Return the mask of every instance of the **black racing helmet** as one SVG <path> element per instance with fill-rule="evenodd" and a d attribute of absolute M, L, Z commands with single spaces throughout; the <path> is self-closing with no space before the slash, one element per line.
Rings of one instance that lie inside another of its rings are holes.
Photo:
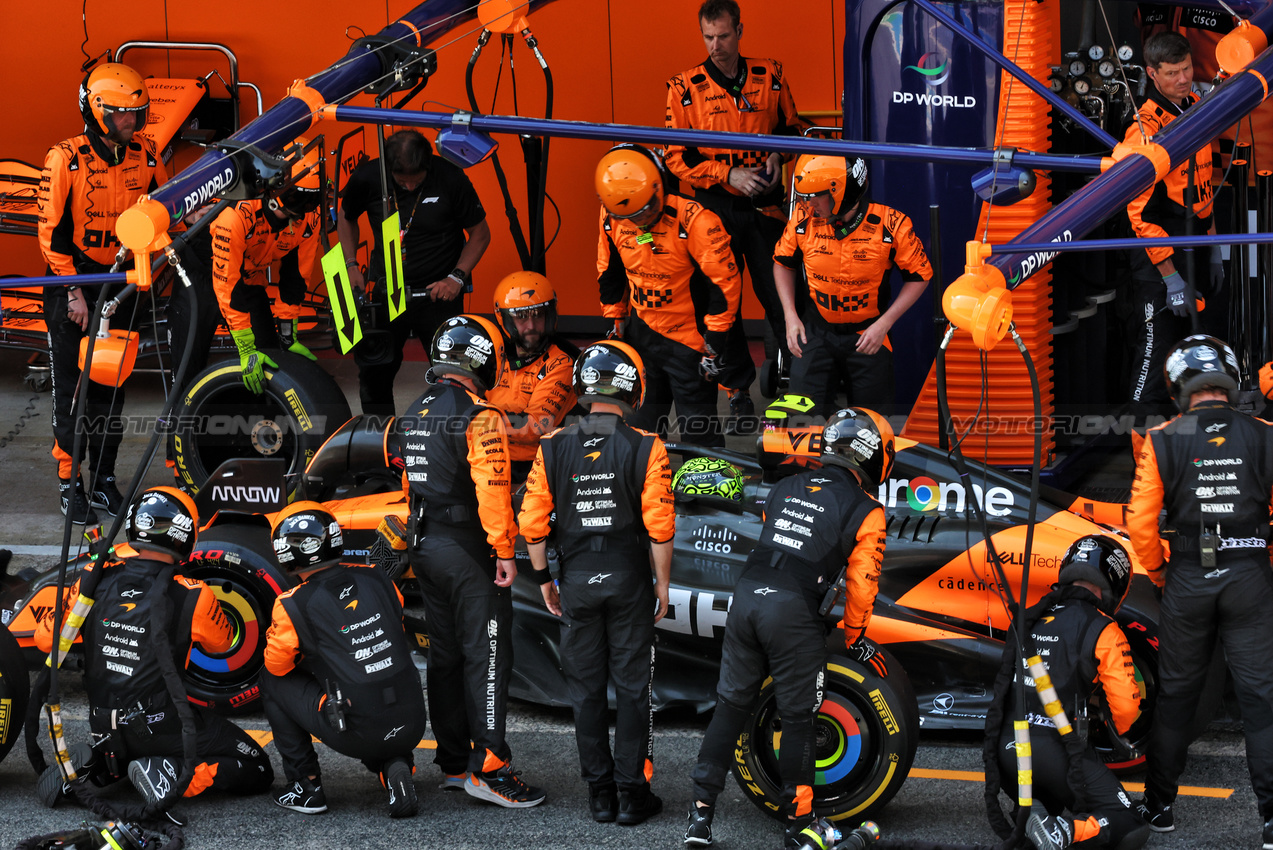
<path fill-rule="evenodd" d="M 1235 353 L 1228 344 L 1212 336 L 1196 334 L 1186 337 L 1171 348 L 1164 362 L 1164 376 L 1173 400 L 1182 412 L 1187 412 L 1191 395 L 1205 388 L 1212 387 L 1226 392 L 1230 403 L 1236 402 L 1240 376 Z"/>
<path fill-rule="evenodd" d="M 597 402 L 616 404 L 630 417 L 643 403 L 645 384 L 645 371 L 642 359 L 633 347 L 624 342 L 611 340 L 596 343 L 587 347 L 574 362 L 572 384 L 579 403 L 586 407 Z"/>
<path fill-rule="evenodd" d="M 482 317 L 470 314 L 462 314 L 443 321 L 435 333 L 430 347 L 431 369 L 437 375 L 453 374 L 470 377 L 484 393 L 497 385 L 503 370 L 504 348 L 502 335 L 494 323 Z"/>
<path fill-rule="evenodd" d="M 161 486 L 150 488 L 139 494 L 130 507 L 125 520 L 126 539 L 132 547 L 140 552 L 151 551 L 172 555 L 180 562 L 188 559 L 197 541 L 198 513 L 194 502 L 189 495 L 173 487 Z"/>
<path fill-rule="evenodd" d="M 1058 584 L 1072 584 L 1076 581 L 1086 581 L 1102 589 L 1102 597 L 1099 607 L 1111 616 L 1117 611 L 1128 594 L 1132 575 L 1132 565 L 1124 547 L 1115 539 L 1102 535 L 1089 535 L 1076 540 L 1064 555 L 1058 577 Z"/>
<path fill-rule="evenodd" d="M 861 473 L 870 489 L 877 488 L 887 477 L 892 468 L 895 456 L 895 440 L 892 428 L 884 417 L 873 411 L 863 408 L 846 408 L 835 413 L 828 421 L 823 430 L 821 459 L 823 463 L 841 466 Z"/>
<path fill-rule="evenodd" d="M 275 556 L 282 568 L 289 573 L 300 573 L 324 568 L 338 563 L 343 555 L 343 537 L 341 529 L 334 516 L 319 503 L 311 501 L 298 501 L 288 506 L 276 516 L 272 529 L 272 543 Z"/>

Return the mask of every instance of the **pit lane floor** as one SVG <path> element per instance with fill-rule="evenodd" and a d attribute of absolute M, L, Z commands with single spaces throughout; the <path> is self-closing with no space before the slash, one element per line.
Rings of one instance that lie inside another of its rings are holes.
<path fill-rule="evenodd" d="M 211 795 L 181 804 L 189 847 L 228 849 L 271 847 L 373 848 L 402 844 L 455 848 L 489 847 L 514 841 L 521 850 L 573 847 L 679 847 L 691 795 L 688 778 L 707 719 L 683 713 L 661 713 L 655 721 L 655 788 L 665 801 L 665 814 L 637 828 L 595 824 L 588 818 L 586 788 L 579 779 L 570 713 L 516 702 L 510 712 L 509 737 L 518 765 L 528 780 L 548 789 L 547 803 L 529 810 L 505 810 L 435 788 L 439 777 L 426 741 L 415 758 L 422 815 L 410 821 L 389 821 L 380 784 L 357 763 L 319 747 L 331 813 L 313 818 L 277 809 L 268 796 L 237 798 Z M 0 462 L 0 546 L 16 551 L 10 569 L 53 566 L 62 531 L 51 446 L 50 395 L 33 392 L 21 381 L 27 370 L 25 354 L 0 350 Z M 885 837 L 991 844 L 996 840 L 985 819 L 980 775 L 980 744 L 975 736 L 924 734 L 910 779 L 877 819 Z M 1182 796 L 1177 808 L 1177 831 L 1151 838 L 1150 848 L 1258 848 L 1261 823 L 1247 776 L 1241 736 L 1220 727 L 1195 744 L 1183 783 L 1198 787 L 1204 796 Z M 33 796 L 34 777 L 20 743 L 0 764 L 0 848 L 10 847 L 26 837 L 74 827 L 90 813 L 66 803 L 54 810 L 44 809 Z M 715 833 L 719 847 L 763 850 L 780 846 L 780 831 L 730 784 L 721 802 Z M 153 417 L 164 401 L 158 376 L 138 373 L 130 382 L 126 415 Z M 78 673 L 66 674 L 63 704 L 69 741 L 87 740 L 86 707 Z M 408 405 L 423 389 L 423 365 L 408 361 L 396 381 L 398 407 Z M 122 478 L 131 474 L 145 445 L 147 433 L 125 437 L 118 466 Z M 356 374 L 350 361 L 323 359 L 358 410 Z M 161 456 L 143 479 L 146 485 L 172 483 Z M 237 718 L 244 728 L 267 736 L 268 723 L 260 713 Z M 751 438 L 729 438 L 730 448 L 751 451 Z M 281 765 L 269 744 L 278 776 L 275 788 L 282 788 Z M 126 782 L 111 791 L 135 799 Z M 34 415 L 9 436 L 29 406 Z"/>

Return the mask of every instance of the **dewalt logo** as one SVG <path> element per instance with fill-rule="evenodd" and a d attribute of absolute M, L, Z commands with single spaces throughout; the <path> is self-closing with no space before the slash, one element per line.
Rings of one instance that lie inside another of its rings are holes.
<path fill-rule="evenodd" d="M 896 735 L 900 731 L 893 715 L 879 689 L 876 689 L 870 692 L 870 698 L 889 735 Z"/>

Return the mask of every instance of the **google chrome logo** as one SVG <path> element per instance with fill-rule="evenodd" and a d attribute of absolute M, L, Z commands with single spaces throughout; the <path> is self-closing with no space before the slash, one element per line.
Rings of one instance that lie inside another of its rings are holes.
<path fill-rule="evenodd" d="M 909 480 L 906 492 L 907 503 L 912 510 L 923 512 L 935 510 L 938 506 L 940 499 L 940 489 L 937 483 L 930 478 L 924 477 L 920 477 Z"/>

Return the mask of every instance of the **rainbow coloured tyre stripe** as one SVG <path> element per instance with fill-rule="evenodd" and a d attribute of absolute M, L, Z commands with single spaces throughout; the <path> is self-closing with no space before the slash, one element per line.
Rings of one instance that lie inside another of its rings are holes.
<path fill-rule="evenodd" d="M 190 656 L 190 664 L 211 673 L 223 674 L 241 669 L 248 664 L 262 637 L 262 626 L 254 603 L 250 601 L 236 588 L 217 585 L 212 588 L 234 630 L 234 643 L 227 653 L 216 656 L 207 655 L 195 644 Z"/>

